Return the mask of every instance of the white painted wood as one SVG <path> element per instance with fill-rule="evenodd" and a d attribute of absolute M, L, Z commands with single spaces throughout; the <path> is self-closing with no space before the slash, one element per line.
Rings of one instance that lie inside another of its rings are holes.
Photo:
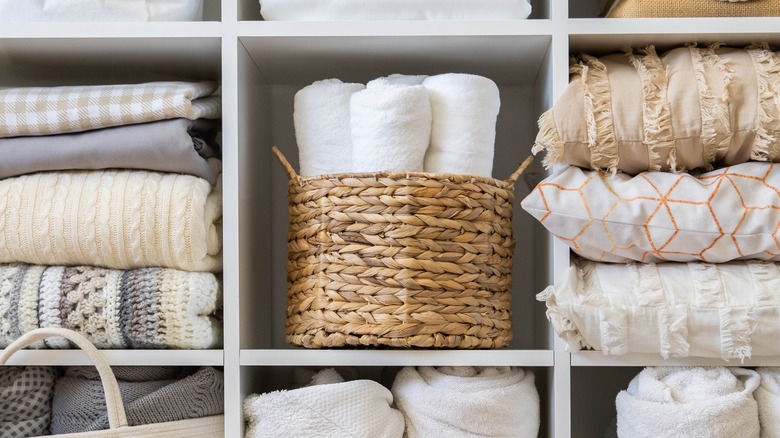
<path fill-rule="evenodd" d="M 241 350 L 241 366 L 362 366 L 366 367 L 375 366 L 512 366 L 535 367 L 552 367 L 554 362 L 552 350 L 445 350 L 441 351 L 425 350 L 337 350 L 270 349 L 272 350 Z"/>
<path fill-rule="evenodd" d="M 659 354 L 630 353 L 622 356 L 605 356 L 599 351 L 581 351 L 571 354 L 571 365 L 579 367 L 622 367 L 645 366 L 744 366 L 748 367 L 757 366 L 769 366 L 776 367 L 780 366 L 780 357 L 776 356 L 756 357 L 749 358 L 742 361 L 735 359 L 728 361 L 718 358 L 707 358 L 695 357 L 663 359 Z"/>
<path fill-rule="evenodd" d="M 223 350 L 100 350 L 111 365 L 129 365 L 182 366 L 224 366 Z M 82 365 L 92 365 L 91 361 L 86 354 L 79 350 L 22 350 L 12 356 L 6 365 L 39 365 L 44 366 L 59 365 L 63 366 Z"/>

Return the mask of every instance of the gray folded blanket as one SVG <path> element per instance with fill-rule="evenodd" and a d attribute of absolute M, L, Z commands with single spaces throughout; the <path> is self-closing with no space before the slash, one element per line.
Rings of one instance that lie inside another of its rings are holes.
<path fill-rule="evenodd" d="M 20 438 L 47 435 L 49 430 L 51 411 L 51 402 L 56 374 L 54 367 L 36 366 L 21 367 L 11 366 L 0 366 L 0 437 L 7 437 Z"/>
<path fill-rule="evenodd" d="M 217 122 L 201 120 L 195 121 L 180 118 L 169 120 L 86 131 L 79 133 L 39 136 L 0 138 L 0 179 L 38 172 L 49 171 L 86 169 L 90 170 L 115 168 L 189 174 L 206 179 L 214 186 L 220 170 L 206 159 L 215 157 L 214 130 Z"/>
<path fill-rule="evenodd" d="M 129 425 L 140 425 L 191 419 L 223 414 L 224 410 L 224 394 L 223 373 L 211 367 L 200 368 L 196 373 L 175 381 L 178 373 L 169 368 L 159 370 L 134 367 L 112 367 L 117 377 Z M 108 429 L 109 423 L 102 384 L 96 372 L 79 367 L 71 367 L 56 383 L 53 400 L 51 430 L 52 434 L 75 433 Z M 166 380 L 142 380 L 146 378 L 161 378 Z"/>

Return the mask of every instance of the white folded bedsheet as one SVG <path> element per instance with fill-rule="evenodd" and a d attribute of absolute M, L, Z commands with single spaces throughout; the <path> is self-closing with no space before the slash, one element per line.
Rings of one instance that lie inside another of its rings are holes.
<path fill-rule="evenodd" d="M 531 6 L 528 0 L 260 0 L 262 17 L 267 21 L 346 21 L 369 20 L 490 20 L 525 19 L 531 14 Z"/>

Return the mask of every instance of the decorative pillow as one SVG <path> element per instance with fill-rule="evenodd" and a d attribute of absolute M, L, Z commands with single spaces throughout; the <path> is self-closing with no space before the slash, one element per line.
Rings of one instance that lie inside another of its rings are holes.
<path fill-rule="evenodd" d="M 644 353 L 659 353 L 663 358 L 696 356 L 729 359 L 757 356 L 777 356 L 780 351 L 780 268 L 777 263 L 761 261 L 741 261 L 715 265 L 706 263 L 618 264 L 599 263 L 575 258 L 563 284 L 551 286 L 537 296 L 538 300 L 546 302 L 548 308 L 547 315 L 557 333 L 573 350 L 588 349 L 601 350 L 604 355 L 621 355 L 629 352 Z"/>
<path fill-rule="evenodd" d="M 665 17 L 741 17 L 780 16 L 780 1 L 775 0 L 641 0 L 614 0 L 607 8 L 606 16 L 612 18 L 642 18 Z"/>
<path fill-rule="evenodd" d="M 703 261 L 717 263 L 738 259 L 759 259 L 780 261 L 780 166 L 768 163 L 749 162 L 698 175 L 648 172 L 633 177 L 620 173 L 613 175 L 571 167 L 542 181 L 521 203 L 522 207 L 540 221 L 550 232 L 564 241 L 577 253 L 589 259 L 611 262 Z"/>
<path fill-rule="evenodd" d="M 639 50 L 597 58 L 582 54 L 571 66 L 571 82 L 557 102 L 539 120 L 540 131 L 533 149 L 534 154 L 546 149 L 545 166 L 566 163 L 585 168 L 625 172 L 633 175 L 647 170 L 682 171 L 699 168 L 708 169 L 750 161 L 780 161 L 780 70 L 780 58 L 764 44 L 745 49 L 721 47 L 717 44 L 706 47 L 690 46 L 672 49 L 659 57 L 652 46 Z"/>

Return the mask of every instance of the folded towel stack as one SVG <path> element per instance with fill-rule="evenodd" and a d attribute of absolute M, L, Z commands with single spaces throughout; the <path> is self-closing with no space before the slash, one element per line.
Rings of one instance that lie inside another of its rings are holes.
<path fill-rule="evenodd" d="M 357 380 L 345 382 L 338 373 L 331 369 L 321 371 L 313 377 L 310 386 L 288 391 L 279 391 L 258 395 L 249 395 L 244 402 L 244 414 L 248 424 L 246 438 L 275 437 L 305 438 L 310 437 L 328 438 L 357 437 L 402 438 L 404 429 L 403 415 L 392 407 L 393 397 L 389 390 L 378 383 L 368 380 Z"/>
<path fill-rule="evenodd" d="M 192 21 L 201 20 L 203 15 L 203 0 L 55 0 L 33 1 L 0 0 L 0 22 L 79 21 L 83 22 L 116 21 Z"/>
<path fill-rule="evenodd" d="M 619 393 L 616 400 L 618 436 L 629 438 L 666 438 L 699 436 L 713 438 L 758 438 L 760 433 L 759 410 L 754 394 L 761 379 L 756 372 L 748 369 L 719 367 L 715 368 L 662 367 L 645 369 L 631 381 L 628 389 Z"/>
<path fill-rule="evenodd" d="M 518 368 L 498 367 L 406 367 L 399 372 L 392 386 L 392 392 L 398 408 L 403 414 L 406 421 L 406 438 L 419 438 L 439 436 L 462 438 L 479 436 L 486 437 L 536 437 L 539 429 L 540 403 L 532 372 Z"/>
<path fill-rule="evenodd" d="M 223 373 L 211 367 L 203 367 L 192 373 L 185 369 L 170 367 L 120 367 L 111 367 L 118 382 L 129 425 L 133 426 L 199 418 L 222 414 L 224 410 L 224 394 Z M 108 429 L 109 422 L 103 387 L 100 377 L 93 367 L 69 367 L 55 385 L 52 406 L 51 433 L 56 434 L 79 433 Z"/>
<path fill-rule="evenodd" d="M 221 220 L 222 214 L 220 149 L 217 140 L 221 103 L 213 82 L 155 82 L 142 84 L 40 88 L 9 88 L 0 90 L 0 197 L 0 264 L 0 274 L 4 280 L 0 301 L 10 304 L 0 317 L 0 343 L 5 345 L 35 327 L 67 327 L 81 332 L 102 348 L 208 348 L 221 343 L 220 329 L 211 315 L 218 309 L 221 290 L 213 273 L 221 270 Z M 68 346 L 54 340 L 49 346 Z"/>
<path fill-rule="evenodd" d="M 301 176 L 342 173 L 380 172 L 384 171 L 457 173 L 491 177 L 496 122 L 500 104 L 498 88 L 494 82 L 484 77 L 466 74 L 445 74 L 434 76 L 392 74 L 369 82 L 365 88 L 360 84 L 345 84 L 336 79 L 318 81 L 296 93 L 294 115 L 296 135 L 299 151 Z"/>
<path fill-rule="evenodd" d="M 264 20 L 310 21 L 412 20 L 491 20 L 524 19 L 531 14 L 531 3 L 527 0 L 450 0 L 443 2 L 435 0 L 261 0 L 261 12 Z"/>

